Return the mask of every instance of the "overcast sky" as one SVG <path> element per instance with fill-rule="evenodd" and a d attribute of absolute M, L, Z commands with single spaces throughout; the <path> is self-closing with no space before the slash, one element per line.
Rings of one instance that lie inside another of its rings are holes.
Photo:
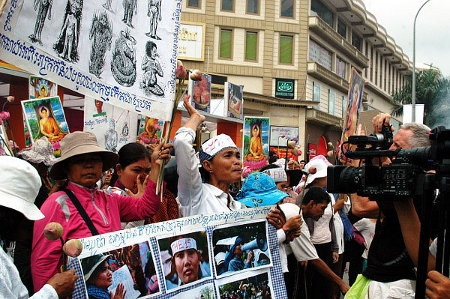
<path fill-rule="evenodd" d="M 450 77 L 450 20 L 449 16 L 450 10 L 450 0 L 430 0 L 422 9 L 417 17 L 416 26 L 416 68 L 421 67 L 426 67 L 427 63 L 439 68 L 445 77 Z M 401 47 L 408 57 L 413 61 L 413 32 L 414 18 L 420 7 L 426 0 L 363 0 L 367 10 L 375 16 L 379 24 L 383 26 L 386 30 L 388 35 L 392 37 L 397 45 Z"/>

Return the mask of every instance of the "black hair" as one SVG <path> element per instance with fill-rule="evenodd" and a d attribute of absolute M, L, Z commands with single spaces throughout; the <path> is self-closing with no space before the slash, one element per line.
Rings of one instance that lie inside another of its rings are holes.
<path fill-rule="evenodd" d="M 258 170 L 260 172 L 264 172 L 265 170 L 277 168 L 283 168 L 278 165 L 274 164 L 269 164 L 265 166 Z"/>
<path fill-rule="evenodd" d="M 325 200 L 327 204 L 330 203 L 331 199 L 329 195 L 325 190 L 320 187 L 312 187 L 305 190 L 304 199 L 303 197 L 302 205 L 307 205 L 311 200 L 315 203 L 313 204 L 318 204 L 323 203 Z M 301 195 L 302 194 L 298 195 L 301 196 Z"/>
<path fill-rule="evenodd" d="M 133 163 L 134 163 L 143 159 L 147 159 L 151 162 L 151 155 L 145 146 L 137 142 L 133 142 L 123 145 L 118 152 L 119 158 L 118 163 L 122 168 L 122 169 Z M 115 182 L 118 178 L 116 170 L 112 176 L 110 185 L 114 185 Z"/>
<path fill-rule="evenodd" d="M 157 47 L 155 43 L 151 41 L 147 41 L 146 46 L 146 54 L 147 56 L 151 56 L 151 52 L 154 46 L 156 49 Z"/>

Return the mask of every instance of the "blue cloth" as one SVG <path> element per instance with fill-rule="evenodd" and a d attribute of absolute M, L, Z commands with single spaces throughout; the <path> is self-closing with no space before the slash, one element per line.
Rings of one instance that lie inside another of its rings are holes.
<path fill-rule="evenodd" d="M 87 292 L 89 296 L 89 298 L 100 299 L 110 299 L 110 296 L 108 290 L 102 289 L 97 287 L 93 285 L 88 285 L 87 288 Z"/>

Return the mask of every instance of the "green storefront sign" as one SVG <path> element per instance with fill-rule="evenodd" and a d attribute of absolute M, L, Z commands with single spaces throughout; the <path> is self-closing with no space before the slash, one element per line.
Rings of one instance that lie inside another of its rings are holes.
<path fill-rule="evenodd" d="M 294 99 L 295 81 L 294 79 L 280 79 L 276 78 L 276 84 L 275 97 L 287 99 Z"/>

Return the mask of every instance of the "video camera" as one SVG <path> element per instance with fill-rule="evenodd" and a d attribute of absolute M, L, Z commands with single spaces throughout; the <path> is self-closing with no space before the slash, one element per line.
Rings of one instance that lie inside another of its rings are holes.
<path fill-rule="evenodd" d="M 374 134 L 367 136 L 350 136 L 347 142 L 342 145 L 344 150 L 346 143 L 354 145 L 355 150 L 348 150 L 344 153 L 346 157 L 353 159 L 364 159 L 365 165 L 361 167 L 357 167 L 337 165 L 328 167 L 327 174 L 328 178 L 327 191 L 333 193 L 356 193 L 361 196 L 365 196 L 373 200 L 400 200 L 410 198 L 416 194 L 418 184 L 416 180 L 418 175 L 430 169 L 446 172 L 450 171 L 441 163 L 443 159 L 450 159 L 450 131 L 441 126 L 434 129 L 429 133 L 431 146 L 408 149 L 388 150 L 393 141 L 393 135 L 390 126 L 383 126 L 382 134 Z M 379 166 L 373 165 L 373 160 L 378 158 L 381 165 L 381 157 L 389 157 L 393 163 L 386 166 Z"/>

